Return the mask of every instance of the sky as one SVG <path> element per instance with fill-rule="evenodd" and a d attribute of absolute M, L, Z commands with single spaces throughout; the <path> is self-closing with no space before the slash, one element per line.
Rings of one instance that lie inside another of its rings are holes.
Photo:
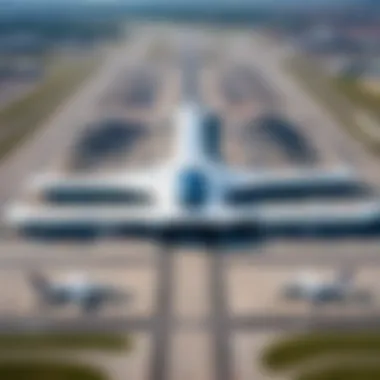
<path fill-rule="evenodd" d="M 207 0 L 206 5 L 213 4 L 237 6 L 241 5 L 250 6 L 261 6 L 266 5 L 270 7 L 290 7 L 292 8 L 296 6 L 309 7 L 327 7 L 325 6 L 338 7 L 344 5 L 364 3 L 364 0 Z M 49 3 L 53 2 L 66 4 L 71 3 L 113 3 L 117 2 L 129 4 L 155 4 L 153 5 L 161 4 L 190 5 L 194 4 L 198 5 L 205 4 L 205 0 L 0 0 L 0 5 L 5 3 L 9 4 L 24 3 L 29 5 L 35 3 Z"/>

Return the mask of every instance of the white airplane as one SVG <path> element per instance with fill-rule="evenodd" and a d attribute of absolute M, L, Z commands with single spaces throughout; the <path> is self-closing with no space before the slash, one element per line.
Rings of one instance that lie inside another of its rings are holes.
<path fill-rule="evenodd" d="M 344 271 L 339 272 L 335 278 L 331 279 L 326 278 L 314 272 L 304 272 L 299 274 L 296 278 L 285 284 L 282 290 L 282 296 L 290 300 L 304 300 L 313 303 L 324 303 L 328 302 L 352 300 L 369 301 L 370 297 L 370 293 L 366 290 L 355 287 L 353 282 L 354 278 L 354 272 L 342 270 Z"/>
<path fill-rule="evenodd" d="M 121 233 L 130 237 L 161 238 L 172 240 L 193 239 L 197 241 L 222 241 L 227 237 L 262 238 L 268 236 L 279 236 L 296 238 L 308 236 L 326 237 L 348 235 L 377 235 L 380 231 L 380 202 L 376 200 L 338 202 L 335 196 L 360 191 L 364 184 L 353 171 L 346 167 L 331 168 L 327 170 L 316 169 L 270 170 L 250 170 L 228 166 L 223 162 L 219 149 L 219 121 L 216 116 L 205 111 L 198 103 L 186 102 L 176 112 L 173 122 L 176 129 L 176 136 L 173 155 L 168 161 L 154 166 L 134 171 L 84 175 L 80 174 L 46 173 L 32 179 L 28 186 L 34 191 L 42 194 L 45 199 L 45 205 L 32 205 L 25 203 L 16 203 L 9 206 L 5 213 L 6 223 L 18 232 L 33 238 L 50 237 L 59 238 L 90 237 Z M 310 203 L 298 201 L 312 196 L 318 198 Z M 334 198 L 329 201 L 320 199 L 327 196 Z"/>
<path fill-rule="evenodd" d="M 73 304 L 78 306 L 85 312 L 90 312 L 95 311 L 106 304 L 124 301 L 127 295 L 116 288 L 90 280 L 84 273 L 73 273 L 63 280 L 54 282 L 50 281 L 40 273 L 31 273 L 29 279 L 31 285 L 44 305 L 53 306 L 61 306 L 69 304 Z"/>

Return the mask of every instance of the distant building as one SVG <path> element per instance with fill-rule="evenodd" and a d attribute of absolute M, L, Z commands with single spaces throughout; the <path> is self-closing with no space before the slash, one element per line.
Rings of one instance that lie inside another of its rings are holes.
<path fill-rule="evenodd" d="M 301 38 L 299 41 L 299 47 L 305 52 L 317 54 L 357 54 L 361 52 L 363 48 L 359 42 L 338 30 L 335 30 L 331 28 L 318 28 L 312 30 Z"/>
<path fill-rule="evenodd" d="M 14 55 L 39 54 L 43 53 L 46 49 L 47 45 L 45 39 L 39 36 L 28 34 L 21 33 L 17 34 L 5 35 L 0 36 L 0 54 Z"/>
<path fill-rule="evenodd" d="M 359 61 L 351 61 L 342 66 L 340 71 L 339 76 L 344 78 L 351 79 L 358 79 L 362 76 L 366 69 L 365 64 Z"/>
<path fill-rule="evenodd" d="M 380 53 L 380 26 L 374 26 L 373 25 L 369 26 L 353 27 L 345 30 L 345 35 L 357 44 L 361 46 L 363 51 L 368 54 L 369 53 Z"/>
<path fill-rule="evenodd" d="M 373 59 L 367 66 L 361 76 L 360 80 L 364 87 L 372 92 L 376 94 L 380 94 L 380 59 Z"/>

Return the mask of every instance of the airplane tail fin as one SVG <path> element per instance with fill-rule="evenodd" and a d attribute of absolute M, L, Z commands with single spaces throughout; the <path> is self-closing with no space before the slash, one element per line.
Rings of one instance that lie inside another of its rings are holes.
<path fill-rule="evenodd" d="M 45 295 L 49 286 L 49 282 L 45 276 L 38 272 L 33 272 L 29 274 L 29 282 L 34 290 L 39 294 L 41 295 Z"/>
<path fill-rule="evenodd" d="M 343 285 L 348 285 L 352 283 L 354 279 L 356 273 L 354 269 L 348 268 L 341 270 L 338 274 L 337 278 L 338 282 L 342 284 Z"/>
<path fill-rule="evenodd" d="M 126 291 L 118 290 L 114 290 L 111 298 L 113 301 L 117 303 L 129 301 L 130 299 L 130 294 L 125 292 Z"/>

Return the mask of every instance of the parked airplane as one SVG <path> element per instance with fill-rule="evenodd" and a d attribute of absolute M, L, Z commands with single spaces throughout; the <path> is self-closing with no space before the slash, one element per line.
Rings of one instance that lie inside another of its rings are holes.
<path fill-rule="evenodd" d="M 336 278 L 329 279 L 312 272 L 305 272 L 301 273 L 294 279 L 285 285 L 282 290 L 282 296 L 290 300 L 303 300 L 315 303 L 319 303 L 335 301 L 344 301 L 358 299 L 356 300 L 367 301 L 370 299 L 370 294 L 367 290 L 356 288 L 353 282 L 355 273 L 349 270 L 343 270 L 337 274 Z"/>
<path fill-rule="evenodd" d="M 18 231 L 32 238 L 65 238 L 103 236 L 107 234 L 120 234 L 131 237 L 165 238 L 175 242 L 190 239 L 201 241 L 224 241 L 227 237 L 257 239 L 269 236 L 279 236 L 292 238 L 358 236 L 376 235 L 380 233 L 380 202 L 376 200 L 338 202 L 336 196 L 358 194 L 365 188 L 359 177 L 349 168 L 274 170 L 248 170 L 229 166 L 224 163 L 220 151 L 220 121 L 218 117 L 205 111 L 198 103 L 186 102 L 177 111 L 173 121 L 176 128 L 176 137 L 173 156 L 168 162 L 135 171 L 95 174 L 68 174 L 48 173 L 38 176 L 31 181 L 30 187 L 44 196 L 45 205 L 12 204 L 5 212 L 6 223 Z M 311 202 L 299 202 L 313 197 L 318 199 Z"/>
<path fill-rule="evenodd" d="M 31 273 L 29 279 L 31 285 L 36 292 L 43 304 L 49 306 L 60 306 L 70 304 L 78 305 L 84 312 L 90 312 L 98 310 L 103 305 L 116 302 L 120 302 L 126 299 L 126 294 L 122 292 L 118 289 L 105 284 L 99 283 L 89 279 L 87 276 L 81 273 L 73 273 L 62 281 L 51 282 L 43 275 L 39 273 Z"/>

